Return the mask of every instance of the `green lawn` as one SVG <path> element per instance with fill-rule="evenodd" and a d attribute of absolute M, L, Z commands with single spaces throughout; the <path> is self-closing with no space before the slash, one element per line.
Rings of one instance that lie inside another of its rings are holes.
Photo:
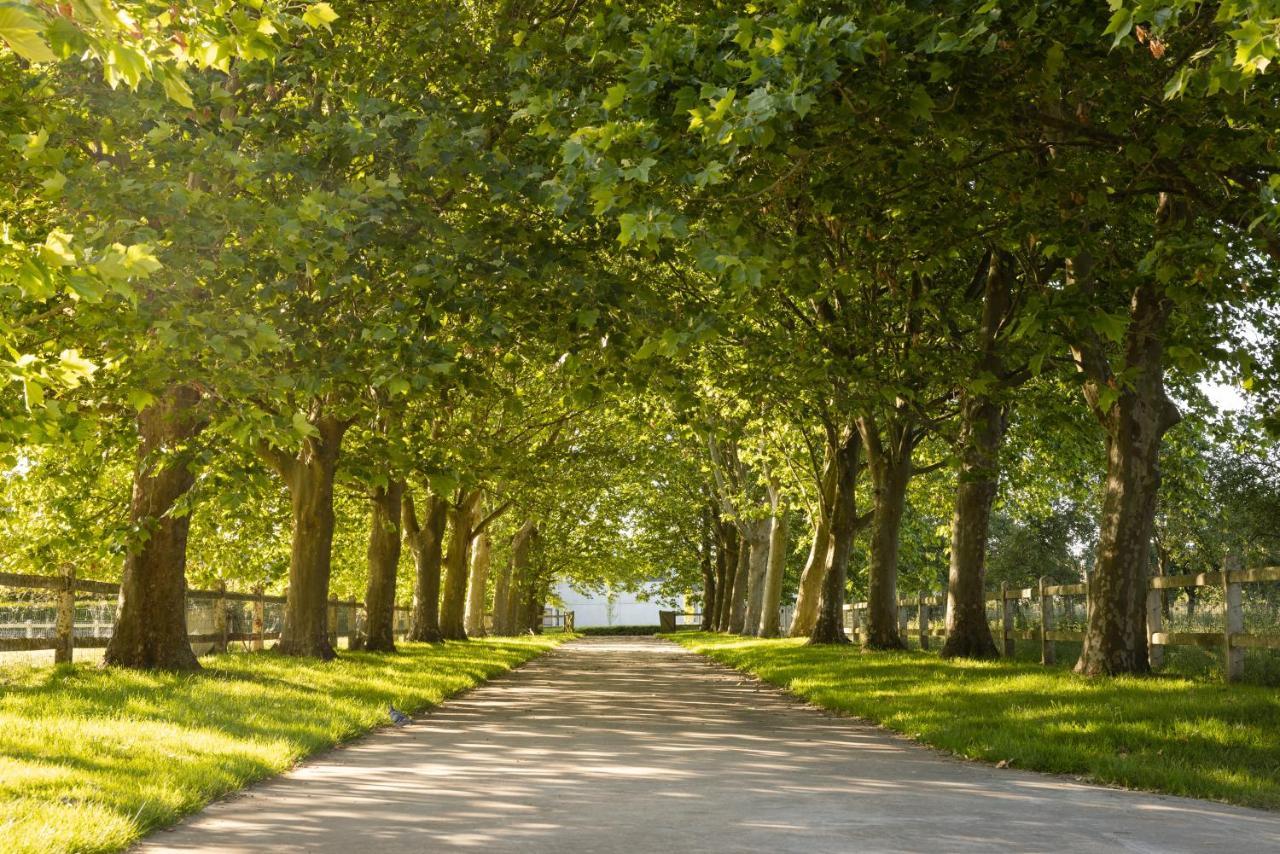
<path fill-rule="evenodd" d="M 160 675 L 79 666 L 54 668 L 0 667 L 0 850 L 22 852 L 113 851 L 235 789 L 284 770 L 303 757 L 387 723 L 387 703 L 409 712 L 424 709 L 548 650 L 562 638 L 528 637 L 437 645 L 403 644 L 399 654 L 345 653 L 335 662 L 321 663 L 261 654 L 232 654 L 203 659 L 205 672 L 192 676 Z"/>
<path fill-rule="evenodd" d="M 1013 767 L 1071 774 L 1098 782 L 1280 810 L 1280 692 L 1266 686 L 1217 684 L 1177 677 L 1086 679 L 1062 669 L 1015 661 L 976 663 L 944 662 L 931 652 L 862 653 L 855 647 L 809 647 L 801 640 L 761 640 L 703 633 L 681 633 L 667 637 L 725 664 L 753 674 L 821 707 L 869 719 L 924 743 L 970 758 L 994 762 L 1009 761 Z"/>

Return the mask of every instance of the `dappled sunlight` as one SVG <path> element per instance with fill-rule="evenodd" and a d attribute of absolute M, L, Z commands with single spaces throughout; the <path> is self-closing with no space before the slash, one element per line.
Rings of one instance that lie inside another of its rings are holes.
<path fill-rule="evenodd" d="M 385 723 L 388 702 L 409 710 L 423 709 L 550 646 L 551 640 L 436 645 L 406 644 L 398 655 L 346 654 L 338 661 L 323 663 L 265 655 L 233 654 L 206 660 L 202 674 L 186 675 L 81 668 L 0 668 L 0 827 L 10 824 L 32 850 L 121 847 L 141 832 L 199 808 L 212 798 L 289 767 L 301 757 Z"/>
<path fill-rule="evenodd" d="M 580 851 L 688 850 L 847 851 L 873 827 L 891 828 L 893 844 L 907 850 L 1085 849 L 1096 843 L 1091 828 L 1117 822 L 1125 835 L 1155 841 L 1154 850 L 1205 847 L 1227 828 L 1253 821 L 1256 838 L 1280 843 L 1280 819 L 1227 807 L 1163 800 L 1163 811 L 1139 810 L 1157 802 L 1149 797 L 952 760 L 856 720 L 830 715 L 660 640 L 579 640 L 498 681 L 445 705 L 406 729 L 379 732 L 209 810 L 172 833 L 158 834 L 143 851 L 154 852 L 533 850 Z M 811 682 L 831 691 L 870 675 L 834 668 Z M 907 653 L 899 663 L 924 673 L 946 666 Z M 769 643 L 791 655 L 810 657 L 821 652 L 786 641 Z M 724 647 L 759 652 L 760 641 L 728 640 Z M 948 709 L 933 708 L 926 726 L 942 727 Z M 1010 709 L 1035 709 L 1021 693 L 1010 701 Z M 874 657 L 839 651 L 851 661 L 875 661 Z M 786 668 L 798 678 L 806 668 L 790 661 Z M 927 807 L 930 822 L 915 821 Z"/>
<path fill-rule="evenodd" d="M 1009 661 L 944 661 L 930 652 L 864 653 L 854 647 L 811 647 L 787 641 L 729 638 L 713 634 L 681 633 L 680 643 L 758 676 L 822 707 L 870 719 L 907 735 L 967 757 L 1012 763 L 1016 767 L 1067 773 L 1121 785 L 1270 806 L 1280 805 L 1280 743 L 1280 693 L 1259 686 L 1207 684 L 1169 676 L 1093 679 L 1074 675 L 1070 670 Z"/>

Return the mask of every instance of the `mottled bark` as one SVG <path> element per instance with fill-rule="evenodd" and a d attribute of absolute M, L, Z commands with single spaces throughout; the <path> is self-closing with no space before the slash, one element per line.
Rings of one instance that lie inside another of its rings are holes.
<path fill-rule="evenodd" d="M 703 631 L 711 631 L 714 625 L 714 614 L 717 598 L 717 575 L 716 558 L 713 554 L 713 519 L 710 507 L 704 509 L 702 517 L 702 532 L 700 554 L 700 560 L 703 588 L 700 628 Z"/>
<path fill-rule="evenodd" d="M 720 580 L 719 587 L 721 593 L 718 604 L 715 631 L 724 632 L 729 631 L 732 598 L 738 562 L 739 544 L 736 528 L 732 524 L 721 519 L 719 523 L 720 561 L 723 565 L 723 576 Z"/>
<path fill-rule="evenodd" d="M 174 512 L 175 505 L 194 483 L 189 451 L 184 445 L 201 431 L 204 423 L 195 412 L 201 395 L 189 385 L 174 385 L 139 413 L 136 421 L 139 440 L 129 521 L 139 536 L 126 553 L 115 624 L 103 661 L 109 665 L 135 668 L 192 671 L 201 669 L 187 639 L 185 571 L 189 518 L 186 512 Z"/>
<path fill-rule="evenodd" d="M 1119 371 L 1113 371 L 1106 351 L 1096 334 L 1086 328 L 1071 345 L 1076 365 L 1085 378 L 1083 395 L 1106 432 L 1107 468 L 1096 561 L 1089 582 L 1089 615 L 1081 655 L 1074 670 L 1085 675 L 1145 673 L 1150 671 L 1146 633 L 1146 599 L 1151 541 L 1160 480 L 1159 453 L 1164 433 L 1180 420 L 1180 413 L 1164 391 L 1163 340 L 1173 304 L 1157 279 L 1147 276 L 1133 288 Z M 1156 216 L 1157 237 L 1181 224 L 1188 217 L 1184 200 L 1162 193 Z M 1071 275 L 1086 290 L 1094 286 L 1092 264 L 1089 258 L 1072 259 Z"/>
<path fill-rule="evenodd" d="M 1120 390 L 1109 406 L 1103 407 L 1100 384 L 1087 381 L 1085 392 L 1106 430 L 1107 468 L 1097 556 L 1089 587 L 1090 609 L 1084 644 L 1075 671 L 1089 675 L 1150 672 L 1144 619 L 1145 613 L 1149 556 L 1160 477 L 1159 452 L 1163 434 L 1179 420 L 1179 412 L 1163 390 L 1163 335 L 1171 305 L 1156 282 L 1143 282 L 1134 292 L 1124 354 L 1124 383 L 1114 381 Z M 1077 350 L 1078 363 L 1091 360 L 1085 350 Z"/>
<path fill-rule="evenodd" d="M 742 634 L 745 625 L 750 565 L 751 542 L 744 534 L 744 525 L 735 525 L 738 544 L 729 611 L 728 631 L 735 634 Z"/>
<path fill-rule="evenodd" d="M 531 520 L 527 520 L 517 532 L 512 542 L 512 588 L 509 596 L 507 624 L 513 634 L 525 634 L 533 628 L 529 618 L 528 600 L 536 594 L 530 592 L 535 582 L 533 568 L 532 553 L 537 536 L 537 525 Z"/>
<path fill-rule="evenodd" d="M 291 456 L 264 444 L 259 447 L 262 455 L 284 479 L 290 494 L 293 525 L 289 579 L 279 651 L 287 655 L 332 659 L 337 655 L 328 637 L 328 600 L 334 527 L 333 489 L 341 442 L 349 423 L 330 416 L 321 416 L 312 421 L 316 433 L 304 439 L 299 454 Z"/>
<path fill-rule="evenodd" d="M 768 563 L 763 586 L 763 597 L 758 633 L 759 637 L 774 638 L 781 634 L 780 619 L 781 595 L 785 571 L 788 533 L 787 506 L 781 495 L 776 478 L 771 481 L 770 490 L 772 509 L 772 520 L 768 552 Z"/>
<path fill-rule="evenodd" d="M 415 565 L 415 579 L 409 639 L 418 642 L 437 643 L 443 640 L 439 625 L 439 606 L 443 544 L 448 508 L 447 502 L 439 496 L 429 494 L 425 520 L 419 521 L 411 494 L 406 490 L 402 502 L 402 523 Z"/>
<path fill-rule="evenodd" d="M 492 630 L 495 636 L 506 636 L 512 634 L 512 628 L 509 620 L 510 602 L 512 586 L 513 566 L 512 560 L 508 557 L 497 574 L 494 587 L 493 615 Z"/>
<path fill-rule="evenodd" d="M 869 472 L 873 495 L 868 574 L 867 626 L 864 644 L 869 649 L 903 649 L 905 645 L 899 633 L 897 594 L 898 558 L 902 518 L 904 514 L 907 488 L 911 475 L 913 443 L 909 425 L 896 416 L 890 418 L 883 438 L 874 419 L 867 417 L 859 419 L 859 430 L 867 452 Z"/>
<path fill-rule="evenodd" d="M 465 624 L 466 633 L 471 637 L 486 637 L 485 617 L 487 610 L 488 583 L 491 555 L 491 543 L 487 533 L 482 532 L 473 537 L 472 545 L 471 567 L 467 594 Z"/>
<path fill-rule="evenodd" d="M 758 633 L 761 621 L 765 580 L 768 567 L 772 526 L 772 518 L 750 520 L 745 525 L 749 547 L 747 590 L 747 603 L 742 634 L 753 635 Z"/>
<path fill-rule="evenodd" d="M 999 486 L 999 449 L 1003 441 L 1006 424 L 1004 409 L 991 390 L 976 391 L 967 389 L 961 394 L 956 497 L 953 513 L 946 618 L 947 636 L 941 651 L 942 658 L 961 657 L 990 660 L 999 654 L 986 617 L 985 586 L 986 562 L 991 510 Z M 1009 311 L 1011 274 L 1008 260 L 998 252 L 990 255 L 985 278 L 982 320 L 978 335 L 978 372 L 988 376 L 1000 376 L 1005 372 L 998 348 L 998 335 Z"/>
<path fill-rule="evenodd" d="M 841 644 L 850 642 L 844 630 L 844 617 L 845 591 L 848 563 L 859 524 L 856 508 L 856 488 L 861 440 L 857 431 L 849 431 L 842 441 L 836 457 L 836 490 L 832 506 L 831 541 L 823 583 L 818 615 L 808 641 L 812 644 Z"/>
<path fill-rule="evenodd" d="M 470 549 L 477 510 L 482 494 L 480 490 L 470 490 L 462 495 L 457 504 L 449 509 L 449 540 L 444 563 L 444 574 L 440 616 L 441 635 L 447 640 L 466 640 L 465 611 Z"/>
<path fill-rule="evenodd" d="M 402 502 L 405 492 L 405 482 L 392 480 L 387 487 L 377 487 L 370 493 L 371 513 L 370 533 L 367 552 L 368 564 L 368 577 L 365 600 L 367 620 L 365 630 L 364 646 L 366 650 L 390 652 L 395 650 L 394 627 L 397 574 L 401 552 L 401 528 Z"/>
<path fill-rule="evenodd" d="M 855 431 L 846 436 L 846 441 L 838 447 L 834 458 L 835 490 L 832 497 L 829 544 L 825 560 L 817 614 L 808 640 L 812 644 L 829 643 L 840 644 L 850 642 L 844 631 L 844 618 L 843 611 L 848 563 L 857 526 L 855 493 L 857 470 L 859 438 Z"/>
<path fill-rule="evenodd" d="M 827 442 L 820 484 L 819 498 L 816 515 L 812 521 L 813 537 L 809 554 L 800 579 L 797 601 L 788 633 L 790 637 L 810 637 L 817 620 L 818 610 L 822 595 L 822 583 L 830 562 L 831 539 L 830 530 L 831 510 L 833 506 L 839 473 L 837 444 L 833 433 Z"/>

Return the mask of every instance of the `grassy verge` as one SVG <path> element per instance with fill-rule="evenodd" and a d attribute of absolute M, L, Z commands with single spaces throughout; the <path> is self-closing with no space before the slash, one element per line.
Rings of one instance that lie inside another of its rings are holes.
<path fill-rule="evenodd" d="M 229 792 L 286 769 L 304 757 L 386 723 L 388 702 L 406 711 L 422 710 L 548 650 L 561 638 L 531 637 L 436 645 L 402 644 L 400 654 L 345 653 L 336 662 L 320 663 L 268 655 L 232 654 L 204 659 L 205 672 L 192 676 L 162 675 L 82 667 L 0 669 L 0 850 L 20 852 L 114 851 Z"/>
<path fill-rule="evenodd" d="M 944 662 L 931 652 L 863 654 L 854 647 L 809 647 L 801 640 L 758 640 L 703 633 L 682 633 L 666 636 L 715 660 L 757 676 L 821 707 L 869 719 L 927 744 L 967 757 L 993 762 L 1008 761 L 1013 767 L 1070 774 L 1097 782 L 1280 810 L 1280 692 L 1263 686 L 1213 684 L 1175 677 L 1087 679 L 1066 671 L 1023 662 Z"/>

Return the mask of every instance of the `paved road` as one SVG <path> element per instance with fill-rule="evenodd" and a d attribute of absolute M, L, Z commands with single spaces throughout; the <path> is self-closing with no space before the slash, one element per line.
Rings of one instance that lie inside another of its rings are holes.
<path fill-rule="evenodd" d="M 1280 815 L 1191 800 L 1133 793 L 1072 783 L 1058 778 L 955 761 L 864 724 L 827 715 L 665 642 L 649 639 L 578 640 L 444 706 L 402 730 L 383 730 L 210 808 L 173 830 L 155 834 L 142 852 L 333 852 L 337 854 L 461 851 L 576 852 L 955 852 L 967 851 L 1070 852 L 1280 852 Z"/>

